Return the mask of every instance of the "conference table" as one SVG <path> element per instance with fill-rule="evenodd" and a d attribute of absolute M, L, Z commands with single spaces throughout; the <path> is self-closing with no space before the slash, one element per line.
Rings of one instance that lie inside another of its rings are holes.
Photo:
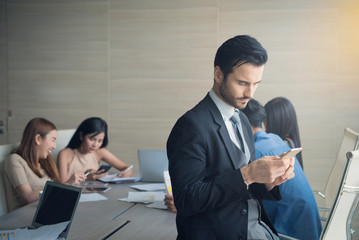
<path fill-rule="evenodd" d="M 111 189 L 106 192 L 101 194 L 107 198 L 107 200 L 87 202 L 79 202 L 67 240 L 92 239 L 119 239 L 124 240 L 128 239 L 135 240 L 165 240 L 176 239 L 177 233 L 175 221 L 176 214 L 164 209 L 148 208 L 145 204 L 128 202 L 117 200 L 120 198 L 126 198 L 129 191 L 137 191 L 129 187 L 135 184 L 149 184 L 139 182 L 135 183 L 110 184 Z M 20 208 L 0 217 L 0 230 L 8 230 L 30 226 L 37 207 L 38 201 Z"/>

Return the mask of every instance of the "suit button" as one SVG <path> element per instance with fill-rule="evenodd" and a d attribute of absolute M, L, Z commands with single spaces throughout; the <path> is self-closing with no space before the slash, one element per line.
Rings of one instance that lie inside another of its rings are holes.
<path fill-rule="evenodd" d="M 241 212 L 242 216 L 243 215 L 247 214 L 247 210 L 246 209 L 242 209 Z"/>

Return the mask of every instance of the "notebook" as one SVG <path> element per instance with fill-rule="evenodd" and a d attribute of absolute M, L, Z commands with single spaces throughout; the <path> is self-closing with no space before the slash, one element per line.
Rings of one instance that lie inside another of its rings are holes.
<path fill-rule="evenodd" d="M 165 150 L 147 150 L 139 149 L 138 152 L 138 159 L 140 175 L 140 181 L 143 182 L 164 182 L 164 177 L 163 173 L 164 171 L 168 171 L 168 161 L 167 154 Z"/>
<path fill-rule="evenodd" d="M 63 232 L 59 236 L 59 238 L 64 239 L 66 238 L 69 232 L 72 221 L 74 217 L 81 194 L 82 188 L 67 185 L 58 183 L 57 182 L 47 181 L 44 188 L 43 192 L 41 195 L 40 200 L 31 225 L 32 228 L 38 228 L 45 225 L 49 225 L 69 221 L 69 223 Z"/>

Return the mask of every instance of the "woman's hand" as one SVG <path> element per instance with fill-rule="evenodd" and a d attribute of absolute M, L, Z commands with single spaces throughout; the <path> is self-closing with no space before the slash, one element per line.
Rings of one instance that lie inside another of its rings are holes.
<path fill-rule="evenodd" d="M 130 167 L 126 168 L 126 169 L 119 172 L 118 176 L 121 177 L 131 177 L 132 175 L 133 170 L 133 166 L 131 165 Z"/>
<path fill-rule="evenodd" d="M 83 182 L 86 181 L 87 178 L 85 174 L 81 172 L 76 172 L 78 173 L 74 173 L 71 177 L 66 183 L 66 184 L 71 185 L 79 185 Z"/>
<path fill-rule="evenodd" d="M 85 173 L 89 175 L 87 175 L 87 180 L 96 180 L 105 176 L 109 173 L 108 172 L 104 172 L 104 170 L 103 169 L 99 171 L 93 170 L 94 169 L 90 169 L 85 172 Z"/>

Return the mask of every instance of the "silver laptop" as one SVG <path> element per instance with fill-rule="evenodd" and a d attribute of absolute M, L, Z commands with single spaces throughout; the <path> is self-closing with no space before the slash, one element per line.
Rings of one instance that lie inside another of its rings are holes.
<path fill-rule="evenodd" d="M 72 221 L 74 217 L 81 194 L 82 188 L 67 185 L 58 183 L 57 182 L 47 181 L 44 188 L 43 192 L 41 195 L 40 200 L 31 225 L 32 228 L 38 228 L 45 225 L 49 225 L 69 221 L 69 223 L 63 232 L 59 235 L 58 239 L 65 239 L 69 232 Z"/>
<path fill-rule="evenodd" d="M 165 150 L 149 150 L 139 149 L 138 152 L 138 159 L 140 175 L 140 181 L 143 182 L 164 182 L 164 178 L 163 171 L 168 171 L 168 161 L 167 154 Z"/>

